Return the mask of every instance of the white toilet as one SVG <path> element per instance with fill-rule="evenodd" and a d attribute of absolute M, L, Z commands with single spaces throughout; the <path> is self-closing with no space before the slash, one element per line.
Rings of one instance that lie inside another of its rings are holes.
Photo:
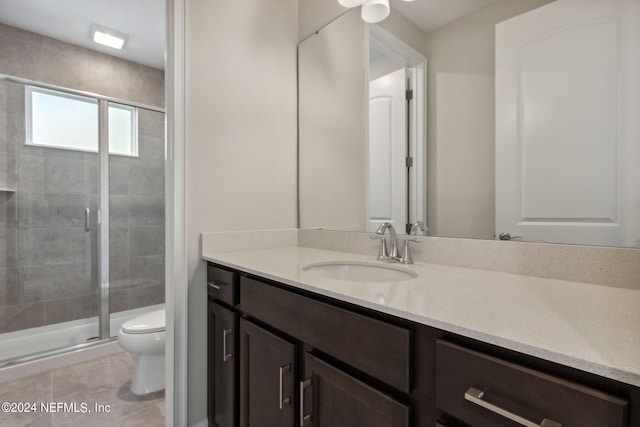
<path fill-rule="evenodd" d="M 141 315 L 123 323 L 118 335 L 118 343 L 125 350 L 135 355 L 135 367 L 130 389 L 135 395 L 141 395 L 164 389 L 165 385 L 165 359 L 166 317 L 165 308 Z"/>

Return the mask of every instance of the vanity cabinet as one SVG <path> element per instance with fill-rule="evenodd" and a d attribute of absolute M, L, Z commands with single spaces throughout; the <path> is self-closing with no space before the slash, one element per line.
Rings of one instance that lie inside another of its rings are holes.
<path fill-rule="evenodd" d="M 211 427 L 297 427 L 514 427 L 522 425 L 548 427 L 640 427 L 640 388 L 543 360 L 294 287 L 210 263 L 208 267 L 209 295 L 209 417 Z"/>
<path fill-rule="evenodd" d="M 236 426 L 245 427 L 292 427 L 297 426 L 334 427 L 374 426 L 385 427 L 411 427 L 413 415 L 411 393 L 414 387 L 413 371 L 413 330 L 287 290 L 275 283 L 209 264 L 208 268 L 209 296 L 209 424 L 218 427 Z"/>
<path fill-rule="evenodd" d="M 410 427 L 410 407 L 371 385 L 379 381 L 409 394 L 411 386 L 411 330 L 307 297 L 250 277 L 240 277 L 240 310 L 249 318 L 268 326 L 274 333 L 269 332 L 248 320 L 241 319 L 241 360 L 240 427 L 284 426 L 349 427 L 357 426 Z M 301 363 L 295 363 L 296 349 Z M 376 378 L 369 383 L 361 378 Z M 294 412 L 299 416 L 293 421 Z"/>

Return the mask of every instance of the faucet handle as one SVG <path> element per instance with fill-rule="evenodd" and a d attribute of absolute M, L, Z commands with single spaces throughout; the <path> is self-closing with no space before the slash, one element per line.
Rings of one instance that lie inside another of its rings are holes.
<path fill-rule="evenodd" d="M 427 232 L 428 228 L 424 225 L 423 221 L 417 221 L 412 225 L 410 226 L 409 235 L 416 235 L 418 231 L 420 231 Z"/>
<path fill-rule="evenodd" d="M 412 242 L 419 243 L 423 241 L 423 239 L 415 238 L 409 238 L 405 240 L 404 239 L 403 245 L 402 254 L 400 258 L 400 262 L 404 264 L 413 264 L 414 262 L 411 255 L 409 243 Z"/>
<path fill-rule="evenodd" d="M 386 238 L 383 236 L 376 235 L 372 235 L 371 234 L 370 239 L 379 239 L 381 244 L 380 243 L 380 247 L 378 255 L 377 260 L 385 260 L 389 259 L 389 256 L 387 248 Z"/>

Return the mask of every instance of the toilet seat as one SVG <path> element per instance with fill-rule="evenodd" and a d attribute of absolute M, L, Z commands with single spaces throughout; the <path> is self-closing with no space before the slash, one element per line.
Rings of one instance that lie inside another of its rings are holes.
<path fill-rule="evenodd" d="M 133 334 L 142 334 L 166 331 L 165 309 L 159 310 L 147 313 L 130 320 L 123 323 L 121 328 L 124 333 Z"/>

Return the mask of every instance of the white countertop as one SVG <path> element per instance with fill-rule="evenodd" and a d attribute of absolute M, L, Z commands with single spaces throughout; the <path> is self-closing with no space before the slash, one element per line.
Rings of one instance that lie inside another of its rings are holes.
<path fill-rule="evenodd" d="M 286 247 L 273 249 L 222 253 L 203 253 L 204 259 L 303 289 L 461 335 L 548 360 L 640 387 L 640 291 L 504 273 L 417 262 L 405 267 L 418 273 L 418 278 L 392 283 L 349 282 L 325 278 L 314 272 L 301 270 L 307 264 L 325 261 L 375 261 L 375 257 L 348 253 L 301 247 Z"/>

